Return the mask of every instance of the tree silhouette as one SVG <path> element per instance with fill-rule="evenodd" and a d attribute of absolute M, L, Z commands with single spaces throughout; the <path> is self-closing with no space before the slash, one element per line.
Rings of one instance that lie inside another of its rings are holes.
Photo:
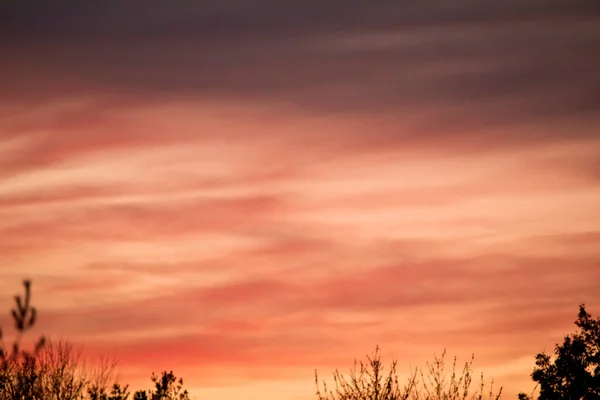
<path fill-rule="evenodd" d="M 600 318 L 594 319 L 585 309 L 585 304 L 580 304 L 578 317 L 575 323 L 579 330 L 565 337 L 562 345 L 556 345 L 554 352 L 554 359 L 549 355 L 542 353 L 536 355 L 536 366 L 530 377 L 539 385 L 539 393 L 538 400 L 600 400 Z M 519 400 L 527 400 L 533 397 L 520 392 Z"/>
<path fill-rule="evenodd" d="M 474 358 L 465 364 L 461 373 L 457 374 L 455 357 L 449 381 L 445 369 L 445 350 L 440 357 L 434 355 L 434 362 L 427 365 L 427 376 L 420 369 L 416 369 L 409 377 L 405 385 L 400 385 L 396 371 L 397 360 L 392 361 L 388 374 L 383 373 L 384 368 L 379 355 L 379 348 L 377 346 L 373 357 L 367 356 L 367 363 L 355 361 L 353 370 L 352 368 L 348 379 L 335 370 L 334 375 L 335 390 L 328 390 L 326 383 L 323 383 L 323 391 L 321 391 L 316 370 L 315 373 L 315 380 L 317 387 L 317 400 L 460 400 L 481 400 L 486 397 L 484 393 L 485 386 L 482 374 L 480 386 L 473 393 L 470 389 L 473 375 L 472 365 Z M 488 393 L 488 398 L 498 400 L 502 391 L 501 387 L 497 396 L 493 394 L 493 380 Z"/>
<path fill-rule="evenodd" d="M 383 368 L 379 354 L 379 347 L 376 347 L 375 353 L 373 357 L 367 356 L 368 363 L 354 361 L 354 368 L 351 370 L 349 379 L 345 378 L 337 369 L 334 374 L 335 391 L 331 390 L 328 391 L 327 384 L 323 381 L 323 393 L 319 387 L 319 381 L 317 371 L 315 371 L 315 382 L 317 386 L 317 391 L 316 395 L 319 400 L 350 400 L 354 399 L 377 400 L 381 399 L 392 400 L 407 400 L 414 388 L 416 381 L 416 371 L 409 379 L 407 385 L 403 387 L 399 385 L 396 370 L 396 359 L 392 362 L 388 375 L 384 377 Z"/>

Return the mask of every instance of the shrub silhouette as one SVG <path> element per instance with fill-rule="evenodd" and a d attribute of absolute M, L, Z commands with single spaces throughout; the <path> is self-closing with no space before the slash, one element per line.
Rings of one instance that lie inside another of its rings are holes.
<path fill-rule="evenodd" d="M 565 336 L 563 344 L 555 346 L 553 358 L 543 352 L 536 355 L 536 365 L 531 375 L 532 380 L 538 384 L 539 390 L 538 400 L 573 400 L 577 399 L 594 400 L 600 400 L 600 318 L 594 319 L 585 309 L 585 305 L 581 303 L 575 324 L 579 329 L 575 333 Z M 521 392 L 518 399 L 523 400 L 534 398 Z"/>
<path fill-rule="evenodd" d="M 361 361 L 358 365 L 356 360 L 348 378 L 344 377 L 337 369 L 334 373 L 334 381 L 335 389 L 328 391 L 327 384 L 323 381 L 323 391 L 321 391 L 317 374 L 315 370 L 315 382 L 317 386 L 317 400 L 461 400 L 481 400 L 486 398 L 484 391 L 485 385 L 482 373 L 480 386 L 472 392 L 470 390 L 473 374 L 472 364 L 475 357 L 465 364 L 461 373 L 457 374 L 455 357 L 449 381 L 445 369 L 445 350 L 440 357 L 435 356 L 432 364 L 427 363 L 427 375 L 420 369 L 415 369 L 403 386 L 399 383 L 396 371 L 397 360 L 393 360 L 388 373 L 384 373 L 384 368 L 379 355 L 379 347 L 376 347 L 373 357 L 367 356 L 367 363 Z M 497 395 L 493 395 L 493 380 L 487 398 L 498 400 L 502 391 L 501 387 Z"/>
<path fill-rule="evenodd" d="M 81 358 L 81 352 L 76 350 L 71 343 L 64 341 L 55 342 L 48 340 L 41 350 L 34 355 L 29 354 L 19 358 L 12 358 L 3 363 L 3 368 L 0 372 L 0 400 L 26 399 L 53 400 L 68 400 L 83 399 L 86 392 L 90 400 L 109 400 L 111 395 L 117 399 L 120 391 L 109 392 L 104 390 L 104 386 L 98 385 L 92 369 L 86 367 Z M 104 370 L 108 370 L 107 366 L 100 365 Z M 108 397 L 102 397 L 106 392 Z"/>
<path fill-rule="evenodd" d="M 94 369 L 87 368 L 81 358 L 81 352 L 76 350 L 71 343 L 64 341 L 53 342 L 49 339 L 43 349 L 35 355 L 27 355 L 18 359 L 12 358 L 10 363 L 5 363 L 6 368 L 0 371 L 0 400 L 155 400 L 189 400 L 189 394 L 183 387 L 183 380 L 176 377 L 172 371 L 165 371 L 159 376 L 152 374 L 151 378 L 154 385 L 153 389 L 149 391 L 136 391 L 132 397 L 128 385 L 122 385 L 114 381 L 113 370 L 115 363 L 110 363 L 105 360 Z M 109 382 L 113 382 L 109 387 Z"/>

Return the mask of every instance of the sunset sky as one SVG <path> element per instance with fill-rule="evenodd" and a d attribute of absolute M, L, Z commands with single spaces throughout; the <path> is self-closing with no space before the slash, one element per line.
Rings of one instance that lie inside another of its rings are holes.
<path fill-rule="evenodd" d="M 65 0 L 58 2 L 2 1 L 0 10 L 0 323 L 9 325 L 8 311 L 23 278 L 30 277 L 40 317 L 37 331 L 81 344 L 88 354 L 117 354 L 122 380 L 135 388 L 150 387 L 150 373 L 172 369 L 199 400 L 314 400 L 314 369 L 328 382 L 335 367 L 345 371 L 380 344 L 385 362 L 397 357 L 402 375 L 445 350 L 465 362 L 475 352 L 475 369 L 504 387 L 507 400 L 534 387 L 529 377 L 537 351 L 549 350 L 574 328 L 578 304 L 585 302 L 592 316 L 600 315 L 600 9 L 597 0 L 455 1 L 354 0 L 84 1 Z"/>

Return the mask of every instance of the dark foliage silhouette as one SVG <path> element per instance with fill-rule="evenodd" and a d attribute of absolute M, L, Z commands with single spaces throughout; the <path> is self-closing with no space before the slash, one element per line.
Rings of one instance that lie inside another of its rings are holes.
<path fill-rule="evenodd" d="M 482 373 L 479 387 L 472 391 L 471 386 L 473 375 L 472 365 L 474 357 L 464 365 L 462 372 L 456 373 L 456 357 L 454 360 L 450 377 L 445 370 L 445 350 L 440 357 L 434 356 L 433 364 L 427 363 L 427 372 L 417 368 L 410 374 L 405 384 L 400 385 L 396 371 L 397 361 L 393 360 L 390 366 L 388 373 L 384 373 L 384 367 L 381 361 L 377 346 L 373 357 L 367 356 L 367 362 L 354 363 L 354 367 L 350 372 L 349 377 L 344 377 L 337 369 L 334 373 L 334 383 L 335 389 L 329 390 L 327 384 L 323 381 L 323 392 L 320 388 L 317 372 L 315 370 L 315 382 L 317 386 L 317 400 L 463 400 L 481 400 L 485 398 L 499 400 L 503 388 L 494 396 L 492 382 L 486 398 L 485 385 Z"/>
<path fill-rule="evenodd" d="M 585 310 L 585 305 L 581 303 L 575 324 L 579 328 L 575 333 L 565 336 L 562 345 L 556 345 L 553 358 L 544 352 L 536 355 L 536 365 L 530 377 L 537 383 L 539 390 L 538 400 L 600 400 L 600 318 L 595 319 Z M 523 400 L 534 398 L 521 392 L 518 399 Z"/>

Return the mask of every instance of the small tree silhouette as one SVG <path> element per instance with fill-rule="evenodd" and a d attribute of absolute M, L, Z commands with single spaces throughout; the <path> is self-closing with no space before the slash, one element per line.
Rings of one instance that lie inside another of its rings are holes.
<path fill-rule="evenodd" d="M 538 384 L 539 390 L 538 400 L 569 400 L 573 399 L 600 400 L 600 318 L 594 319 L 585 309 L 585 304 L 580 304 L 578 317 L 575 323 L 579 330 L 572 334 L 565 337 L 562 345 L 557 344 L 554 350 L 554 359 L 543 352 L 536 355 L 536 365 L 531 375 L 532 379 Z M 529 396 L 521 392 L 518 399 L 523 400 L 532 399 L 533 395 Z"/>
<path fill-rule="evenodd" d="M 134 393 L 133 400 L 190 400 L 189 395 L 187 390 L 183 389 L 183 381 L 181 378 L 177 378 L 172 371 L 163 371 L 159 377 L 153 373 L 152 374 L 151 379 L 154 385 L 154 389 L 147 391 L 139 390 Z"/>
<path fill-rule="evenodd" d="M 179 380 L 173 373 L 173 371 L 163 371 L 160 377 L 156 376 L 153 372 L 151 379 L 155 385 L 154 391 L 151 394 L 151 400 L 189 400 L 189 396 L 187 390 L 183 390 L 183 381 L 180 377 Z"/>
<path fill-rule="evenodd" d="M 42 335 L 35 345 L 33 353 L 20 350 L 20 342 L 24 334 L 35 325 L 37 314 L 36 310 L 31 304 L 31 281 L 25 279 L 23 283 L 25 290 L 24 298 L 16 294 L 15 299 L 16 307 L 10 311 L 18 334 L 10 349 L 6 348 L 2 329 L 0 327 L 0 400 L 17 399 L 31 399 L 40 398 L 41 385 L 39 372 L 36 366 L 35 358 L 44 345 L 46 340 Z"/>
<path fill-rule="evenodd" d="M 25 296 L 15 295 L 16 308 L 12 309 L 12 315 L 17 333 L 17 337 L 12 346 L 12 353 L 8 353 L 8 351 L 5 347 L 3 341 L 3 332 L 0 327 L 0 361 L 5 361 L 9 358 L 17 358 L 21 355 L 30 354 L 26 351 L 20 352 L 20 342 L 25 332 L 33 327 L 36 321 L 37 315 L 37 311 L 35 307 L 31 306 L 31 280 L 24 280 L 23 284 L 25 288 Z M 41 336 L 34 347 L 34 354 L 37 354 L 41 349 L 45 342 L 44 336 Z"/>

